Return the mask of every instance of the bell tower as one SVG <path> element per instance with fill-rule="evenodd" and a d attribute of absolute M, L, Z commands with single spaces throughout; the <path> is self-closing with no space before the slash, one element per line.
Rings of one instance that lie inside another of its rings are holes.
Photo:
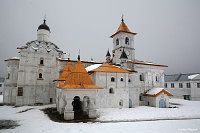
<path fill-rule="evenodd" d="M 117 31 L 112 36 L 111 34 L 111 38 L 113 38 L 113 49 L 112 53 L 113 57 L 113 63 L 115 64 L 119 64 L 121 63 L 121 59 L 120 58 L 122 54 L 122 52 L 125 52 L 127 56 L 127 60 L 133 60 L 135 59 L 134 44 L 134 36 L 138 33 L 134 33 L 130 31 L 124 21 L 123 16 L 121 22 L 120 26 L 119 26 Z"/>

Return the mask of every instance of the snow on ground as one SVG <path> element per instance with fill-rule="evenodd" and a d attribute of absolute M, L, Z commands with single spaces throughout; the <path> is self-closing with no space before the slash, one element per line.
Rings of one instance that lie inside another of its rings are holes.
<path fill-rule="evenodd" d="M 124 121 L 143 120 L 159 119 L 163 119 L 188 118 L 200 118 L 200 101 L 190 101 L 179 99 L 170 99 L 170 102 L 176 104 L 181 104 L 179 105 L 172 105 L 175 106 L 179 107 L 177 108 L 159 108 L 144 106 L 140 106 L 133 108 L 126 108 L 120 109 L 114 108 L 116 109 L 111 108 L 105 109 L 99 109 L 98 111 L 100 115 L 100 116 L 98 119 L 98 120 L 103 121 Z"/>
<path fill-rule="evenodd" d="M 13 106 L 0 106 L 0 120 L 17 120 L 20 125 L 14 129 L 10 129 L 0 130 L 1 133 L 46 133 L 56 133 L 54 132 L 60 133 L 64 132 L 71 133 L 75 133 L 79 132 L 84 133 L 123 133 L 121 132 L 130 133 L 136 132 L 145 133 L 157 133 L 164 132 L 162 133 L 193 132 L 200 132 L 200 119 L 192 120 L 171 120 L 149 121 L 127 122 L 116 122 L 102 123 L 98 122 L 94 123 L 89 122 L 87 123 L 60 123 L 51 121 L 46 114 L 39 110 L 47 107 L 55 107 L 55 104 L 51 105 L 39 106 L 28 106 L 18 107 L 14 108 Z M 200 117 L 200 101 L 192 101 L 178 100 L 174 99 L 170 101 L 182 105 L 175 105 L 180 108 L 169 108 L 163 109 L 148 107 L 143 106 L 129 109 L 105 109 L 97 110 L 100 114 L 99 120 L 131 120 L 135 119 L 139 120 L 146 119 L 163 118 L 168 117 L 166 118 L 191 117 Z M 30 108 L 35 108 L 22 113 L 17 113 Z"/>

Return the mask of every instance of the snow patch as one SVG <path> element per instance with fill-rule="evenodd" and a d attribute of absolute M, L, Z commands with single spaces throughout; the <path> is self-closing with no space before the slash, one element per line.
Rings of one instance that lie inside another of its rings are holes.
<path fill-rule="evenodd" d="M 150 89 L 146 94 L 151 95 L 155 95 L 162 91 L 164 88 L 152 88 L 154 89 Z"/>
<path fill-rule="evenodd" d="M 103 64 L 93 64 L 95 65 L 91 65 L 87 67 L 86 68 L 87 73 L 88 72 L 93 70 L 97 68 Z"/>
<path fill-rule="evenodd" d="M 200 74 L 196 74 L 188 76 L 188 79 L 193 79 L 199 75 Z"/>

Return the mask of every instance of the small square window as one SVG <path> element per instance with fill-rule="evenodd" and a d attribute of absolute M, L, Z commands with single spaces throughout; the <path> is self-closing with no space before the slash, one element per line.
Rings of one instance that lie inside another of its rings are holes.
<path fill-rule="evenodd" d="M 140 76 L 140 81 L 144 81 L 144 75 L 142 73 Z"/>
<path fill-rule="evenodd" d="M 183 84 L 181 83 L 179 83 L 179 88 L 183 88 Z"/>
<path fill-rule="evenodd" d="M 197 88 L 200 88 L 200 83 L 197 83 Z"/>
<path fill-rule="evenodd" d="M 186 87 L 189 88 L 191 88 L 191 84 L 190 83 L 186 83 Z"/>
<path fill-rule="evenodd" d="M 23 96 L 23 87 L 18 87 L 18 96 Z"/>

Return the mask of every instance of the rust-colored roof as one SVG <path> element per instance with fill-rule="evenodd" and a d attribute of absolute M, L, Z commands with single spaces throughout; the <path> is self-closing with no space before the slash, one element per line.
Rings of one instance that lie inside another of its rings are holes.
<path fill-rule="evenodd" d="M 65 67 L 59 78 L 54 81 L 59 81 L 59 88 L 63 86 L 66 80 L 66 79 L 68 76 L 72 71 L 72 66 L 71 62 L 67 62 Z"/>
<path fill-rule="evenodd" d="M 136 64 L 141 65 L 147 65 L 152 66 L 165 67 L 169 67 L 165 65 L 156 64 L 150 63 L 152 62 L 147 62 L 135 60 L 131 61 L 129 59 L 128 63 Z"/>
<path fill-rule="evenodd" d="M 148 94 L 148 92 L 144 94 L 147 96 L 152 97 L 156 97 L 163 93 L 167 94 L 169 96 L 173 96 L 173 95 L 164 89 L 162 89 L 162 90 L 155 94 Z"/>
<path fill-rule="evenodd" d="M 133 72 L 130 72 L 121 68 L 111 65 L 107 63 L 105 63 L 103 64 L 97 68 L 91 71 L 92 72 L 103 72 L 118 73 L 129 73 L 129 74 Z"/>
<path fill-rule="evenodd" d="M 135 33 L 131 32 L 127 26 L 124 22 L 125 21 L 122 21 L 119 27 L 118 28 L 118 29 L 115 34 L 111 35 L 111 39 L 112 38 L 117 34 L 121 32 L 123 32 L 135 35 L 138 33 Z"/>
<path fill-rule="evenodd" d="M 89 75 L 84 67 L 83 63 L 80 61 L 78 61 L 75 65 L 71 73 L 70 72 L 68 76 L 67 76 L 65 80 L 66 80 L 63 86 L 62 86 L 58 88 L 65 89 L 103 89 L 95 85 L 94 84 Z"/>
<path fill-rule="evenodd" d="M 71 74 L 72 70 L 72 67 L 71 62 L 67 62 L 65 67 L 59 78 L 58 77 L 57 81 L 61 81 L 66 80 L 66 79 L 70 72 Z"/>

